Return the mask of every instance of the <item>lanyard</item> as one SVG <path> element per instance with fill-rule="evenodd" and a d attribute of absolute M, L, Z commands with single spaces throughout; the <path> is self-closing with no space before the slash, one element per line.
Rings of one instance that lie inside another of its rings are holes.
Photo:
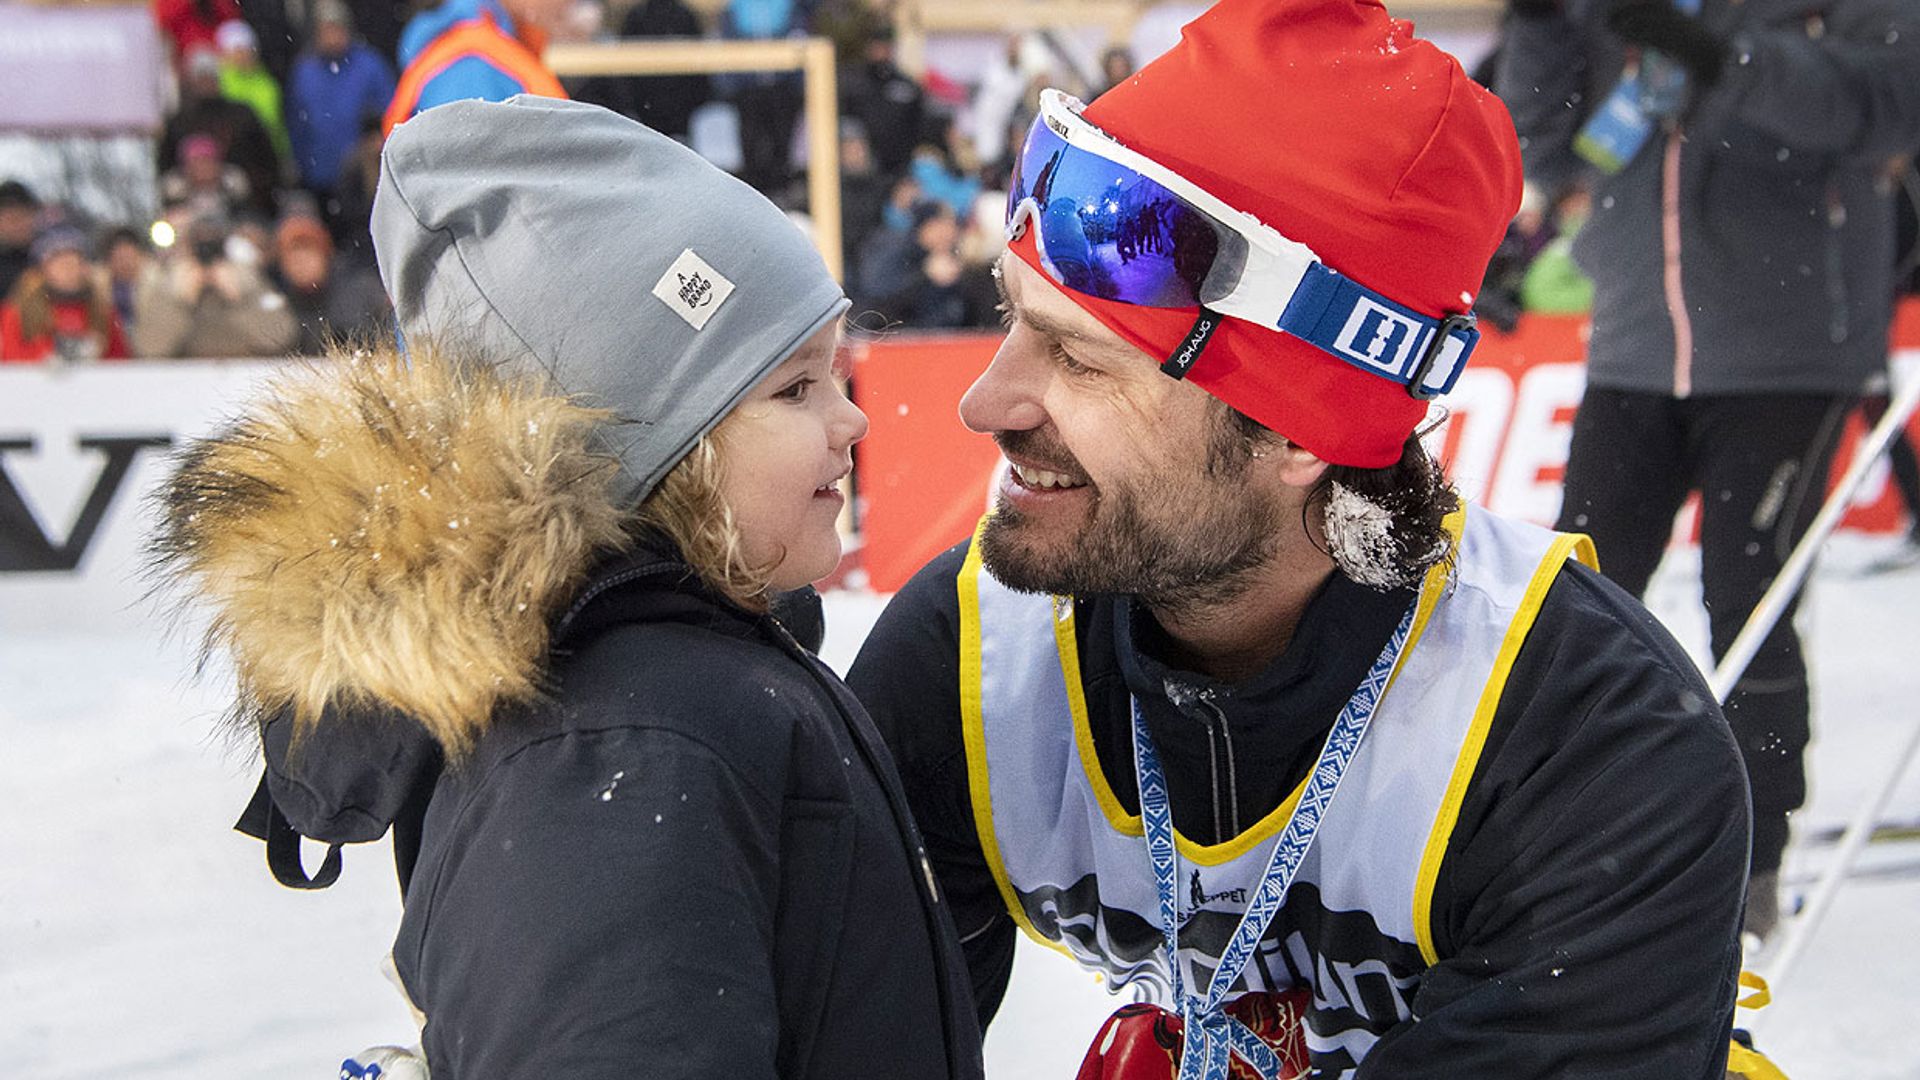
<path fill-rule="evenodd" d="M 1183 1021 L 1183 1045 L 1179 1080 L 1227 1080 L 1229 1051 L 1238 1054 L 1264 1077 L 1275 1077 L 1280 1063 L 1269 1047 L 1223 1008 L 1225 996 L 1241 975 L 1287 893 L 1362 738 L 1408 639 L 1415 610 L 1410 606 L 1385 647 L 1336 719 L 1299 801 L 1272 854 L 1254 895 L 1223 953 L 1203 997 L 1186 993 L 1179 956 L 1175 883 L 1178 872 L 1170 803 L 1157 753 L 1137 698 L 1133 703 L 1134 750 L 1142 819 L 1158 893 L 1160 921 L 1166 943 L 1172 995 Z"/>

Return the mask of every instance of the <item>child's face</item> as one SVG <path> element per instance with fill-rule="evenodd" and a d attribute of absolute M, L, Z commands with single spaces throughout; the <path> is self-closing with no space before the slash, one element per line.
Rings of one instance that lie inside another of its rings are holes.
<path fill-rule="evenodd" d="M 749 563 L 762 566 L 778 560 L 770 583 L 775 590 L 791 590 L 828 576 L 839 562 L 841 547 L 836 522 L 845 500 L 837 485 L 851 469 L 850 448 L 867 433 L 867 417 L 842 393 L 834 379 L 838 327 L 828 326 L 754 387 L 724 422 L 722 436 L 724 475 L 721 492 L 734 513 Z"/>

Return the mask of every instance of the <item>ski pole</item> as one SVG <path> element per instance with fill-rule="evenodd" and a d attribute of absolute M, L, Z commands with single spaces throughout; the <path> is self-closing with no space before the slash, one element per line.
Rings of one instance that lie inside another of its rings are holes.
<path fill-rule="evenodd" d="M 1920 376 L 1909 381 L 1878 423 L 1865 438 L 1837 487 L 1827 498 L 1813 522 L 1708 680 L 1716 700 L 1723 704 L 1788 605 L 1797 594 L 1821 545 L 1838 523 L 1871 465 L 1883 454 L 1895 432 L 1902 428 L 1920 403 Z"/>
<path fill-rule="evenodd" d="M 1710 679 L 1711 690 L 1722 705 L 1804 580 L 1816 552 L 1836 525 L 1866 473 L 1920 404 L 1920 378 L 1910 380 L 1863 442 L 1841 481 L 1825 502 L 1815 520 L 1749 618 Z M 1842 835 L 1839 847 L 1803 910 L 1783 928 L 1784 936 L 1766 969 L 1769 983 L 1780 985 L 1823 919 L 1913 756 L 1920 748 L 1919 725 L 1881 788 L 1864 801 Z"/>

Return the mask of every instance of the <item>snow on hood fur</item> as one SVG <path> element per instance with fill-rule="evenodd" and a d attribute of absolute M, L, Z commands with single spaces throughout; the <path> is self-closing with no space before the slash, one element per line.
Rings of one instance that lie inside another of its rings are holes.
<path fill-rule="evenodd" d="M 344 353 L 282 373 L 225 431 L 186 447 L 158 497 L 161 522 L 149 548 L 162 586 L 210 616 L 205 648 L 231 653 L 240 686 L 233 718 L 251 733 L 267 718 L 290 709 L 297 733 L 310 732 L 325 708 L 390 707 L 413 717 L 454 757 L 471 746 L 500 705 L 529 700 L 539 693 L 551 617 L 573 597 L 596 559 L 623 545 L 623 512 L 607 494 L 616 463 L 589 449 L 591 434 L 609 414 L 417 346 L 404 361 L 394 351 Z"/>

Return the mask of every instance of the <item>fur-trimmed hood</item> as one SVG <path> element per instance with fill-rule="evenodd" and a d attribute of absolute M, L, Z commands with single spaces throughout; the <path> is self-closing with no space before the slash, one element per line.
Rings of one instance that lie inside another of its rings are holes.
<path fill-rule="evenodd" d="M 159 496 L 161 523 L 149 547 L 160 583 L 208 616 L 207 647 L 231 653 L 240 686 L 235 715 L 249 730 L 269 716 L 290 711 L 297 732 L 309 731 L 326 709 L 392 709 L 417 719 L 452 757 L 469 749 L 502 705 L 531 700 L 540 690 L 552 618 L 574 597 L 594 563 L 626 545 L 626 512 L 608 493 L 617 465 L 591 448 L 594 430 L 609 418 L 533 383 L 504 378 L 487 365 L 458 363 L 443 353 L 416 347 L 405 360 L 392 351 L 339 353 L 317 363 L 289 368 L 222 432 L 187 446 Z"/>

